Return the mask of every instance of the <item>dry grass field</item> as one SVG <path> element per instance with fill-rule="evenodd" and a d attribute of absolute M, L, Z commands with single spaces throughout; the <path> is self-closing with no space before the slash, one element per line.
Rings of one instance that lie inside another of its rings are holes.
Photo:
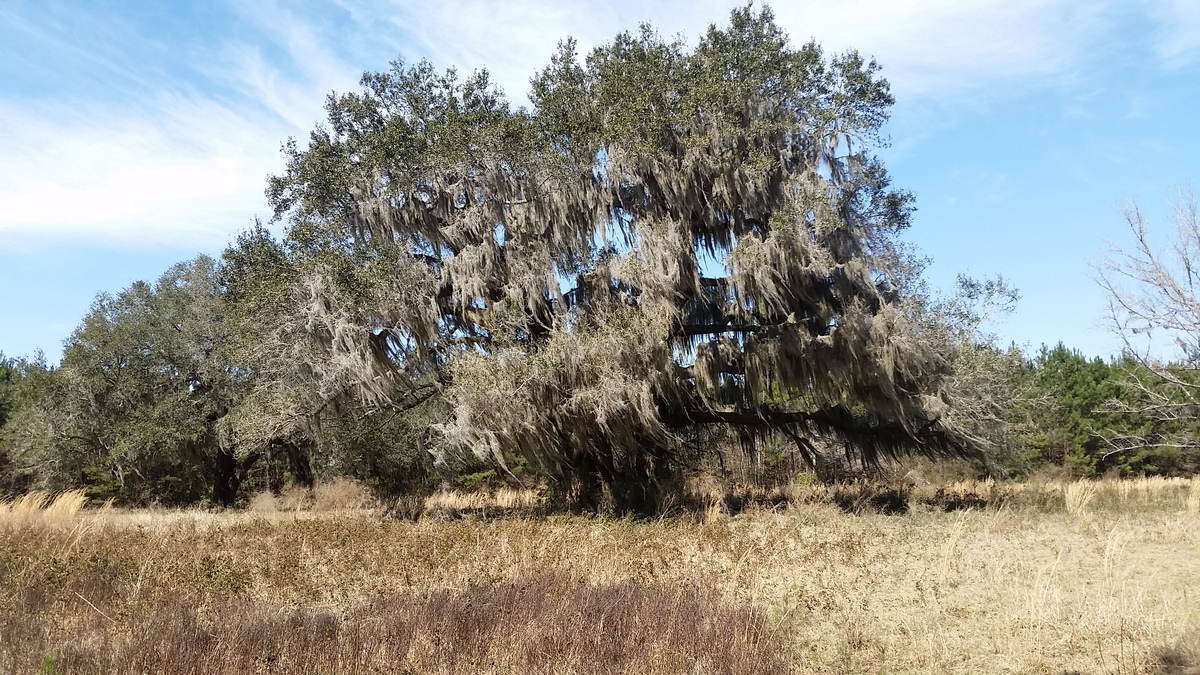
<path fill-rule="evenodd" d="M 83 510 L 79 495 L 31 496 L 0 506 L 0 673 L 1200 673 L 1200 481 L 1147 479 L 1091 483 L 971 484 L 912 488 L 906 513 L 886 516 L 862 487 L 797 486 L 731 515 L 723 499 L 712 498 L 708 510 L 650 522 L 537 514 L 535 494 L 434 495 L 418 522 L 387 518 L 353 498 L 262 499 L 245 512 Z"/>

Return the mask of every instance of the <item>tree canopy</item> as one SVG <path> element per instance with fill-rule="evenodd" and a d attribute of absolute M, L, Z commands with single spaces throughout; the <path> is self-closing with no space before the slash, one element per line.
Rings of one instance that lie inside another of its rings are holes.
<path fill-rule="evenodd" d="M 217 423 L 235 402 L 243 377 L 229 366 L 224 351 L 227 335 L 219 305 L 215 260 L 203 256 L 175 266 L 153 284 L 138 281 L 117 295 L 99 294 L 88 314 L 65 344 L 62 362 L 57 369 L 38 368 L 25 379 L 25 403 L 11 422 L 8 434 L 16 461 L 39 476 L 39 486 L 51 490 L 83 485 L 90 488 L 94 496 L 169 503 L 189 503 L 211 494 L 216 502 L 232 501 L 226 495 L 232 475 L 222 471 L 220 446 L 216 441 Z M 232 461 L 232 448 L 223 454 Z"/>
<path fill-rule="evenodd" d="M 328 98 L 328 124 L 314 130 L 306 147 L 289 142 L 287 171 L 271 179 L 268 191 L 277 219 L 287 220 L 289 249 L 299 261 L 289 311 L 281 312 L 273 334 L 277 348 L 291 352 L 299 332 L 308 346 L 296 365 L 319 379 L 325 392 L 353 391 L 362 399 L 402 408 L 438 394 L 453 412 L 435 440 L 440 453 L 471 450 L 503 463 L 519 457 L 576 481 L 582 492 L 625 483 L 620 496 L 633 509 L 651 508 L 658 488 L 675 470 L 681 432 L 699 425 L 732 425 L 747 439 L 768 431 L 786 434 L 808 461 L 830 440 L 867 463 L 900 453 L 961 454 L 976 450 L 970 439 L 946 421 L 944 389 L 950 361 L 917 337 L 903 302 L 906 278 L 894 236 L 910 224 L 911 195 L 891 187 L 886 170 L 872 153 L 893 100 L 877 65 L 852 52 L 827 57 L 813 42 L 794 49 L 767 9 L 735 9 L 726 27 L 710 27 L 694 48 L 662 38 L 650 27 L 621 35 L 580 59 L 571 40 L 563 42 L 547 67 L 531 79 L 530 109 L 512 107 L 482 71 L 465 78 L 422 63 L 363 76 L 363 91 Z"/>

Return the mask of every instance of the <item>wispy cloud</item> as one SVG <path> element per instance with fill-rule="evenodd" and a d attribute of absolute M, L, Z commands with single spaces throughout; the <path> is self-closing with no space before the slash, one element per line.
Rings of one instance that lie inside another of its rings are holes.
<path fill-rule="evenodd" d="M 331 90 L 343 91 L 355 87 L 364 69 L 379 68 L 384 64 L 359 67 L 350 65 L 355 41 L 350 36 L 331 34 L 322 29 L 321 21 L 314 16 L 302 17 L 287 7 L 271 1 L 237 5 L 239 19 L 255 25 L 262 40 L 255 42 L 228 43 L 224 48 L 230 56 L 228 71 L 216 74 L 240 84 L 248 97 L 264 106 L 299 132 L 308 131 L 323 115 L 324 96 Z"/>
<path fill-rule="evenodd" d="M 117 38 L 74 46 L 68 33 L 89 20 L 56 11 L 49 25 L 33 20 L 40 8 L 25 2 L 23 11 L 0 10 L 9 32 L 40 53 L 23 58 L 46 74 L 60 67 L 64 79 L 78 65 L 94 83 L 67 96 L 0 88 L 0 123 L 11 132 L 0 138 L 0 246 L 37 238 L 97 238 L 147 244 L 190 242 L 209 249 L 267 209 L 262 194 L 266 175 L 281 170 L 278 146 L 289 135 L 303 136 L 321 118 L 324 94 L 354 88 L 362 70 L 380 70 L 397 55 L 470 70 L 486 66 L 515 102 L 523 103 L 529 77 L 545 64 L 561 37 L 575 35 L 583 52 L 646 20 L 669 36 L 679 33 L 693 43 L 710 22 L 722 22 L 737 2 L 726 0 L 604 3 L 554 0 L 451 0 L 432 4 L 403 0 L 334 0 L 334 4 L 265 2 L 229 4 L 229 14 L 187 38 L 190 49 L 168 64 L 149 62 L 172 38 L 115 18 L 102 22 Z M 813 37 L 832 50 L 855 48 L 880 60 L 902 103 L 972 101 L 1023 87 L 1061 85 L 1085 67 L 1115 29 L 1121 11 L 1151 16 L 1162 29 L 1155 51 L 1166 63 L 1190 59 L 1200 52 L 1200 6 L 1190 0 L 1096 0 L 1084 4 L 1071 0 L 850 0 L 837 2 L 776 2 L 776 16 L 797 43 Z M 131 44 L 140 38 L 154 45 L 143 49 Z M 194 64 L 199 49 L 209 58 Z"/>
<path fill-rule="evenodd" d="M 1068 0 L 985 0 L 967 3 L 948 0 L 891 2 L 859 1 L 781 6 L 780 19 L 797 36 L 812 37 L 833 47 L 855 49 L 878 58 L 901 97 L 971 98 L 1002 83 L 1006 88 L 1045 84 L 1068 78 L 1082 65 L 1088 51 L 1109 27 L 1111 2 L 1097 1 L 1082 4 Z"/>
<path fill-rule="evenodd" d="M 1200 4 L 1192 0 L 1144 0 L 1147 10 L 1158 21 L 1160 32 L 1157 48 L 1157 53 L 1168 65 L 1177 66 L 1191 63 L 1200 57 Z"/>
<path fill-rule="evenodd" d="M 441 67 L 453 67 L 466 72 L 487 68 L 494 82 L 501 86 L 511 101 L 525 103 L 529 79 L 548 62 L 559 41 L 569 36 L 575 36 L 584 52 L 623 29 L 636 29 L 641 16 L 624 14 L 621 3 L 560 2 L 553 0 L 517 0 L 500 4 L 484 0 L 460 0 L 433 4 L 413 2 L 409 0 L 337 0 L 353 19 L 360 32 L 386 31 L 403 38 L 394 45 L 396 54 L 411 62 L 424 58 Z M 373 65 L 374 70 L 385 68 L 386 62 Z M 693 7 L 688 13 L 701 13 Z"/>
<path fill-rule="evenodd" d="M 239 42 L 228 37 L 219 27 L 203 37 L 204 61 L 192 63 L 193 54 L 181 48 L 170 61 L 136 64 L 138 31 L 97 16 L 107 32 L 118 31 L 121 38 L 89 45 L 86 60 L 81 46 L 71 46 L 60 15 L 49 28 L 32 24 L 27 15 L 7 28 L 41 53 L 41 68 L 48 73 L 61 68 L 61 77 L 37 92 L 0 88 L 0 125 L 13 132 L 0 136 L 0 247 L 11 249 L 61 240 L 100 241 L 138 247 L 217 248 L 255 216 L 269 215 L 263 192 L 267 175 L 282 170 L 279 146 L 290 135 L 301 136 L 322 118 L 323 94 L 333 87 L 352 87 L 359 73 L 343 64 L 306 23 L 295 20 L 283 9 L 254 5 L 261 14 L 249 16 Z M 171 37 L 145 35 L 145 40 L 162 41 Z M 83 77 L 75 68 L 85 60 Z"/>
<path fill-rule="evenodd" d="M 1080 3 L 1073 0 L 988 0 L 966 3 L 955 0 L 851 0 L 835 3 L 809 1 L 774 4 L 777 19 L 797 43 L 811 38 L 836 51 L 852 48 L 880 60 L 897 91 L 905 96 L 952 97 L 986 90 L 1000 80 L 1044 81 L 1049 77 L 1070 77 L 1113 24 L 1115 2 L 1108 0 Z M 387 20 L 415 40 L 410 49 L 443 64 L 474 68 L 486 65 L 514 98 L 522 98 L 530 75 L 545 64 L 560 37 L 574 35 L 585 49 L 608 40 L 619 30 L 635 29 L 640 22 L 650 21 L 668 36 L 681 33 L 693 43 L 710 22 L 723 23 L 730 10 L 744 3 L 729 0 L 595 3 L 530 0 L 496 3 L 479 0 L 452 0 L 432 6 L 397 0 L 340 0 L 360 22 Z"/>
<path fill-rule="evenodd" d="M 20 131 L 0 139 L 0 245 L 17 246 L 29 240 L 88 239 L 142 246 L 212 247 L 249 222 L 252 215 L 267 210 L 261 187 L 272 163 L 258 147 L 282 129 L 235 113 L 210 101 L 165 97 L 134 109 L 105 105 L 42 105 L 32 110 L 0 106 L 0 126 Z"/>

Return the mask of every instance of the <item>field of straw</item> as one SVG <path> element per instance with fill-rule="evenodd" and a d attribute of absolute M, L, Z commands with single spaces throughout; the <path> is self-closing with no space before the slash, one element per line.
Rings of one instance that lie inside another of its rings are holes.
<path fill-rule="evenodd" d="M 247 511 L 224 513 L 84 508 L 81 494 L 33 495 L 0 505 L 0 673 L 1051 673 L 1200 673 L 1200 480 L 1147 480 L 1001 485 L 987 483 L 911 488 L 901 510 L 860 486 L 799 486 L 761 500 L 710 498 L 708 508 L 649 523 L 538 513 L 536 495 L 508 492 L 491 496 L 443 494 L 431 497 L 418 521 L 381 517 L 385 510 L 348 500 L 282 502 L 264 498 Z"/>

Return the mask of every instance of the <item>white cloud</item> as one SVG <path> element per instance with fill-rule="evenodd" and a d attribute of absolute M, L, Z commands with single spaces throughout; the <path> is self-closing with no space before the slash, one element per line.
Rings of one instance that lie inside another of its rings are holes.
<path fill-rule="evenodd" d="M 739 1 L 727 0 L 604 3 L 554 0 L 451 0 L 432 4 L 403 0 L 336 0 L 337 8 L 323 7 L 320 15 L 277 2 L 235 4 L 244 31 L 191 37 L 211 42 L 212 62 L 203 65 L 201 82 L 157 81 L 163 70 L 119 74 L 124 82 L 139 78 L 123 100 L 28 100 L 0 90 L 0 124 L 12 131 L 0 138 L 0 245 L 28 238 L 88 237 L 147 243 L 190 242 L 211 248 L 267 209 L 262 194 L 265 176 L 282 168 L 278 146 L 289 134 L 302 137 L 321 119 L 324 94 L 354 88 L 361 70 L 380 70 L 398 53 L 413 61 L 423 57 L 466 71 L 486 66 L 515 102 L 523 103 L 529 77 L 546 64 L 560 38 L 575 35 L 582 52 L 648 20 L 668 36 L 681 32 L 692 44 L 710 22 L 722 23 Z M 798 44 L 813 37 L 831 50 L 853 49 L 878 58 L 903 105 L 979 101 L 1024 87 L 1053 86 L 1069 80 L 1103 44 L 1119 12 L 1135 0 L 974 0 L 845 0 L 836 2 L 774 2 L 778 21 Z M 1157 49 L 1165 60 L 1195 54 L 1200 43 L 1200 6 L 1192 0 L 1141 1 L 1165 29 Z M 119 44 L 107 46 L 125 71 Z M 329 12 L 339 12 L 340 23 L 329 21 Z M 161 92 L 194 91 L 189 96 Z"/>
<path fill-rule="evenodd" d="M 569 36 L 577 38 L 584 53 L 596 42 L 609 39 L 621 29 L 636 29 L 638 18 L 624 16 L 616 4 L 565 2 L 550 0 L 518 0 L 502 3 L 485 0 L 463 0 L 431 4 L 399 0 L 339 0 L 362 31 L 391 33 L 397 38 L 390 46 L 393 51 L 387 58 L 400 54 L 410 63 L 425 58 L 442 68 L 455 67 L 462 73 L 486 68 L 512 102 L 525 104 L 529 78 L 548 63 L 559 41 Z M 385 61 L 368 65 L 369 70 L 380 70 L 387 66 Z"/>
<path fill-rule="evenodd" d="M 791 29 L 794 39 L 812 37 L 833 48 L 855 48 L 878 59 L 900 96 L 950 98 L 974 96 L 1001 83 L 1009 87 L 1018 84 L 1038 86 L 1071 75 L 1081 65 L 1088 47 L 1106 30 L 1110 2 L 1077 3 L 1071 0 L 982 0 L 968 3 L 951 0 L 911 0 L 896 2 L 859 0 L 841 3 L 810 3 L 801 8 L 791 4 L 779 9 L 780 21 Z"/>
<path fill-rule="evenodd" d="M 279 146 L 289 136 L 302 137 L 323 118 L 324 94 L 333 88 L 347 89 L 357 82 L 358 72 L 344 63 L 314 27 L 276 6 L 257 4 L 240 9 L 253 37 L 237 43 L 224 34 L 207 34 L 211 60 L 198 65 L 200 80 L 163 77 L 163 70 L 150 63 L 142 73 L 100 69 L 126 84 L 105 100 L 22 99 L 0 89 L 0 125 L 13 132 L 0 137 L 0 247 L 15 248 L 68 239 L 111 242 L 134 246 L 215 249 L 256 216 L 270 216 L 263 193 L 267 176 L 284 168 Z M 105 59 L 120 55 L 121 44 L 105 45 Z M 61 44 L 50 40 L 50 56 L 58 54 Z"/>
<path fill-rule="evenodd" d="M 778 22 L 789 32 L 795 44 L 813 38 L 831 50 L 855 49 L 878 58 L 899 95 L 948 97 L 977 94 L 1000 80 L 1032 82 L 1071 75 L 1081 64 L 1087 50 L 1112 26 L 1114 1 L 1104 0 L 1082 3 L 1071 0 L 848 0 L 835 3 L 810 1 L 773 4 Z M 532 0 L 498 3 L 481 0 L 451 0 L 433 5 L 404 1 L 342 0 L 342 4 L 365 27 L 384 18 L 418 42 L 403 51 L 416 56 L 429 56 L 440 65 L 456 65 L 467 70 L 487 66 L 514 99 L 523 99 L 529 77 L 547 62 L 558 40 L 569 34 L 579 39 L 581 51 L 608 40 L 619 30 L 634 30 L 641 21 L 650 21 L 668 37 L 681 32 L 692 43 L 710 23 L 723 23 L 732 9 L 745 3 L 729 0 L 594 3 Z"/>
<path fill-rule="evenodd" d="M 1157 49 L 1158 55 L 1169 65 L 1177 66 L 1192 62 L 1200 56 L 1200 4 L 1194 0 L 1146 0 L 1145 5 L 1150 14 L 1159 22 L 1160 34 Z"/>
<path fill-rule="evenodd" d="M 231 58 L 226 71 L 216 73 L 241 85 L 249 96 L 289 124 L 293 134 L 306 132 L 324 117 L 323 108 L 325 95 L 331 90 L 345 91 L 356 86 L 362 71 L 348 64 L 339 48 L 354 41 L 345 35 L 322 35 L 319 21 L 305 20 L 274 2 L 265 1 L 236 5 L 241 18 L 254 24 L 263 31 L 266 44 L 238 43 L 226 45 Z M 264 54 L 264 47 L 278 47 L 287 55 L 286 63 L 271 61 Z"/>
<path fill-rule="evenodd" d="M 134 109 L 94 104 L 59 104 L 21 110 L 0 106 L 0 125 L 17 132 L 0 138 L 0 245 L 14 246 L 28 240 L 85 239 L 148 246 L 166 245 L 211 248 L 248 223 L 255 213 L 266 215 L 267 206 L 262 194 L 266 175 L 280 165 L 275 145 L 266 139 L 282 138 L 280 126 L 238 115 L 209 101 L 170 97 Z"/>

